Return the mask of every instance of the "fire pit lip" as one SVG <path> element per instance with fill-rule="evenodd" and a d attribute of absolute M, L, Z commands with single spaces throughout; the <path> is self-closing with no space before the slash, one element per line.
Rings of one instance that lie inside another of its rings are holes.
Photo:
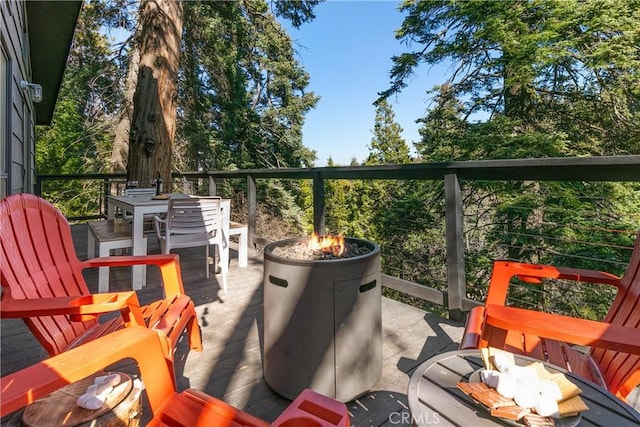
<path fill-rule="evenodd" d="M 284 257 L 274 254 L 273 250 L 277 247 L 297 244 L 303 242 L 307 242 L 310 238 L 307 236 L 276 241 L 268 244 L 263 249 L 264 257 L 273 261 L 284 262 L 288 264 L 314 265 L 321 264 L 345 263 L 354 262 L 376 255 L 381 250 L 378 244 L 372 241 L 361 238 L 344 236 L 345 243 L 346 242 L 354 243 L 353 242 L 361 243 L 371 248 L 369 253 L 344 258 L 324 259 L 297 259 Z"/>

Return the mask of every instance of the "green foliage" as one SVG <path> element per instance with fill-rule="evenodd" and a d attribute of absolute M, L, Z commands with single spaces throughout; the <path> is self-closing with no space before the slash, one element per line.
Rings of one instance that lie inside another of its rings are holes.
<path fill-rule="evenodd" d="M 119 94 L 117 66 L 111 62 L 109 47 L 106 39 L 99 31 L 100 26 L 112 10 L 100 3 L 86 3 L 81 10 L 74 39 L 68 59 L 51 126 L 36 128 L 36 169 L 39 174 L 75 174 L 100 172 L 105 165 L 110 146 L 112 131 L 112 115 L 117 111 Z M 75 181 L 73 182 L 54 182 L 43 189 L 43 196 L 55 203 L 67 216 L 75 216 L 97 211 L 100 193 L 99 187 L 85 182 Z"/>
<path fill-rule="evenodd" d="M 244 168 L 309 166 L 315 159 L 315 153 L 303 146 L 301 131 L 305 113 L 317 103 L 317 97 L 306 89 L 310 78 L 295 59 L 291 40 L 276 20 L 274 12 L 290 20 L 295 27 L 314 18 L 313 7 L 320 2 L 313 0 L 291 3 L 272 3 L 273 14 L 265 1 L 247 2 L 184 2 L 184 31 L 178 97 L 178 135 L 173 163 L 174 170 L 198 171 Z M 38 149 L 37 169 L 39 173 L 97 172 L 108 169 L 118 114 L 123 100 L 123 84 L 128 65 L 127 50 L 130 39 L 116 46 L 121 51 L 111 52 L 107 38 L 100 32 L 122 27 L 130 31 L 134 29 L 135 6 L 125 0 L 107 0 L 86 3 L 82 9 L 60 96 L 60 101 L 52 128 L 40 131 L 43 136 Z M 299 189 L 291 188 L 292 201 L 298 196 Z"/>
<path fill-rule="evenodd" d="M 523 131 L 522 121 L 512 119 L 499 115 L 489 122 L 462 125 L 459 118 L 452 118 L 452 123 L 443 120 L 439 111 L 421 120 L 423 126 L 419 131 L 423 139 L 416 145 L 425 160 L 434 161 L 468 160 L 485 159 L 506 159 L 552 157 L 564 157 L 566 153 L 567 139 L 563 134 L 555 133 L 550 134 L 542 131 Z"/>
<path fill-rule="evenodd" d="M 248 2 L 184 2 L 183 59 L 181 63 L 177 150 L 181 162 L 176 167 L 186 170 L 223 170 L 261 168 L 310 166 L 315 159 L 315 153 L 302 145 L 302 128 L 305 114 L 316 105 L 318 98 L 306 89 L 310 78 L 295 58 L 291 40 L 269 9 L 265 1 Z M 312 10 L 317 1 L 279 2 L 274 4 L 274 12 L 290 19 L 295 27 L 313 18 Z M 278 197 L 280 203 L 287 203 L 287 221 L 299 228 L 304 215 L 294 202 L 300 199 L 302 190 L 289 182 L 285 187 L 276 186 L 265 190 L 270 195 L 289 189 L 289 197 Z"/>
<path fill-rule="evenodd" d="M 291 40 L 268 9 L 266 1 L 245 3 L 231 2 L 186 2 L 184 9 L 185 31 L 183 41 L 185 48 L 180 85 L 183 95 L 179 99 L 179 136 L 186 151 L 186 169 L 197 170 L 239 168 L 290 167 L 309 166 L 316 156 L 303 146 L 301 131 L 305 113 L 316 105 L 317 99 L 312 92 L 305 91 L 310 78 L 295 60 Z M 301 16 L 307 16 L 315 2 L 299 2 Z M 290 17 L 295 11 L 293 5 L 281 5 L 276 9 Z"/>
<path fill-rule="evenodd" d="M 365 165 L 382 164 L 403 164 L 410 163 L 409 149 L 405 142 L 401 136 L 403 129 L 395 120 L 395 115 L 389 103 L 385 99 L 376 106 L 376 112 L 374 128 L 374 136 L 371 142 L 369 158 L 365 161 Z"/>
<path fill-rule="evenodd" d="M 379 181 L 375 180 L 365 181 L 331 180 L 325 183 L 326 205 L 332 207 L 327 211 L 325 220 L 327 231 L 344 234 L 355 237 L 376 238 L 381 238 L 382 223 L 381 218 L 387 212 L 390 204 L 403 197 L 405 190 L 405 183 L 398 181 Z M 401 135 L 402 129 L 395 119 L 395 115 L 390 104 L 385 101 L 377 105 L 370 153 L 364 165 L 387 164 L 405 164 L 410 162 L 409 149 Z M 328 166 L 333 166 L 333 162 L 330 158 Z M 398 218 L 392 220 L 398 222 Z"/>
<path fill-rule="evenodd" d="M 67 63 L 58 101 L 51 127 L 39 129 L 36 153 L 36 162 L 38 173 L 49 174 L 99 172 L 103 166 L 97 158 L 105 155 L 110 148 L 105 147 L 112 135 L 111 116 L 117 111 L 119 89 L 116 84 L 118 78 L 117 67 L 111 62 L 109 46 L 105 36 L 100 34 L 100 26 L 109 12 L 105 5 L 98 3 L 88 3 L 83 6 L 77 25 L 76 32 Z"/>
<path fill-rule="evenodd" d="M 299 28 L 304 23 L 313 20 L 315 17 L 313 10 L 315 6 L 325 0 L 302 0 L 297 2 L 285 1 L 275 1 L 271 3 L 274 10 L 275 15 L 288 19 L 295 28 Z"/>
<path fill-rule="evenodd" d="M 307 230 L 303 221 L 304 213 L 296 199 L 298 183 L 285 180 L 269 180 L 268 182 L 260 181 L 257 186 L 257 199 L 259 200 L 258 213 L 260 217 L 257 222 L 261 224 L 262 228 L 258 230 L 260 236 L 273 241 L 282 239 L 284 237 L 288 238 L 308 235 Z"/>
<path fill-rule="evenodd" d="M 482 111 L 491 121 L 498 113 L 515 121 L 512 131 L 518 134 L 546 134 L 548 138 L 561 138 L 563 155 L 598 155 L 640 153 L 640 89 L 639 78 L 640 58 L 632 52 L 637 52 L 640 23 L 638 3 L 621 0 L 608 0 L 595 2 L 569 1 L 517 1 L 501 2 L 438 0 L 404 2 L 401 11 L 408 13 L 396 37 L 416 49 L 393 58 L 392 86 L 380 96 L 385 98 L 405 87 L 405 82 L 419 64 L 435 64 L 449 61 L 455 64 L 452 74 L 434 94 L 447 94 L 436 98 L 434 111 L 447 104 L 445 118 L 460 117 L 462 122 L 447 120 L 447 129 L 456 129 L 470 117 Z"/>
<path fill-rule="evenodd" d="M 393 58 L 392 86 L 382 93 L 378 103 L 407 86 L 405 82 L 420 64 L 454 63 L 452 74 L 433 90 L 433 107 L 423 119 L 417 150 L 426 162 L 435 161 L 633 154 L 640 153 L 640 57 L 636 55 L 640 31 L 640 16 L 637 2 L 610 0 L 594 2 L 570 1 L 514 1 L 504 2 L 427 0 L 402 3 L 401 11 L 408 13 L 396 36 L 415 49 Z M 632 233 L 612 233 L 611 230 L 637 230 L 640 226 L 637 184 L 623 183 L 469 182 L 464 184 L 467 289 L 470 297 L 483 300 L 492 260 L 497 258 L 601 269 L 621 274 L 629 254 L 622 248 Z M 562 292 L 546 285 L 541 289 L 523 284 L 510 295 L 514 304 L 549 308 L 549 304 L 556 304 L 553 309 L 599 317 L 610 300 L 610 293 L 590 290 L 570 298 L 562 298 Z M 602 265 L 601 259 L 610 260 L 611 265 Z M 482 118 L 484 122 L 472 122 L 471 118 Z"/>

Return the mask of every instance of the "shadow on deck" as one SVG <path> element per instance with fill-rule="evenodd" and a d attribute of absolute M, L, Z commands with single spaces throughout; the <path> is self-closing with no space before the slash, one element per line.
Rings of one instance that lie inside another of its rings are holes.
<path fill-rule="evenodd" d="M 232 243 L 228 293 L 222 295 L 219 275 L 212 275 L 206 280 L 203 265 L 204 249 L 200 248 L 179 250 L 185 288 L 196 304 L 204 342 L 204 351 L 200 353 L 189 351 L 184 338 L 176 351 L 176 371 L 180 390 L 189 387 L 199 389 L 268 421 L 273 421 L 289 402 L 272 391 L 262 377 L 263 326 L 262 315 L 262 254 L 251 250 L 248 268 L 238 268 L 235 247 Z M 383 371 L 381 380 L 372 392 L 348 403 L 352 425 L 370 426 L 379 425 L 397 425 L 402 413 L 407 411 L 407 388 L 411 374 L 420 363 L 435 354 L 457 348 L 463 329 L 462 325 L 384 297 L 382 308 L 383 334 Z M 46 358 L 46 354 L 20 320 L 1 320 L 1 338 L 0 355 L 2 376 Z M 159 273 L 150 267 L 147 274 L 147 286 L 138 293 L 142 304 L 160 297 Z M 110 291 L 129 289 L 129 269 L 110 269 Z M 76 225 L 72 227 L 77 250 L 81 258 L 86 258 L 86 225 Z M 85 274 L 91 291 L 97 291 L 97 270 Z M 149 253 L 159 253 L 159 248 L 155 237 L 149 237 Z M 143 421 L 149 417 L 148 413 L 143 416 Z"/>

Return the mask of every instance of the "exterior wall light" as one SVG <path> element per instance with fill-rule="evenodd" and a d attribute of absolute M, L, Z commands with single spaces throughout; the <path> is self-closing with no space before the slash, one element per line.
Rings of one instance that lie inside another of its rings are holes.
<path fill-rule="evenodd" d="M 34 103 L 38 103 L 42 101 L 42 86 L 34 83 L 30 83 L 26 80 L 22 80 L 20 84 L 21 89 L 28 90 L 32 100 Z"/>

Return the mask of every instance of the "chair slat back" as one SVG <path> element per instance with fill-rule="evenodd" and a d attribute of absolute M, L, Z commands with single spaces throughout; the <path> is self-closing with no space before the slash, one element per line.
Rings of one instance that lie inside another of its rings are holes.
<path fill-rule="evenodd" d="M 17 299 L 35 299 L 45 297 L 57 297 L 90 294 L 81 271 L 81 263 L 76 254 L 68 221 L 61 212 L 45 200 L 34 195 L 22 193 L 9 196 L 0 202 L 0 238 L 1 244 L 0 281 L 3 289 L 2 300 Z M 72 322 L 65 316 L 53 316 L 34 317 L 23 320 L 50 355 L 59 353 L 96 321 Z"/>
<path fill-rule="evenodd" d="M 127 196 L 155 196 L 156 192 L 155 188 L 129 188 L 124 190 L 124 195 Z"/>
<path fill-rule="evenodd" d="M 636 329 L 640 337 L 640 233 L 636 241 L 625 275 L 621 278 L 619 291 L 605 319 L 606 322 Z M 633 375 L 640 377 L 640 355 L 634 355 L 608 350 L 594 349 L 591 356 L 598 364 L 610 389 L 617 388 L 619 384 L 624 384 Z"/>
<path fill-rule="evenodd" d="M 167 221 L 168 219 L 168 229 L 171 233 L 182 234 L 194 234 L 205 233 L 212 234 L 217 232 L 221 229 L 222 216 L 221 211 L 222 201 L 220 197 L 191 197 L 189 198 L 170 199 L 169 203 Z"/>

